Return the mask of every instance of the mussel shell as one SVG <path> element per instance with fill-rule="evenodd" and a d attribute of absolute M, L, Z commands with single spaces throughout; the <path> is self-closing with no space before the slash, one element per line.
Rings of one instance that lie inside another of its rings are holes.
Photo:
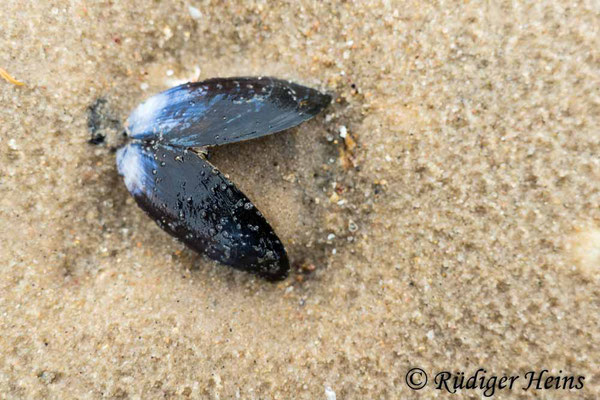
<path fill-rule="evenodd" d="M 238 269 L 254 273 L 270 280 L 280 280 L 287 276 L 289 269 L 288 258 L 281 242 L 269 224 L 248 198 L 211 164 L 192 151 L 155 142 L 133 142 L 118 150 L 117 161 L 119 173 L 124 176 L 125 184 L 137 203 L 159 226 L 191 248 L 213 259 Z"/>
<path fill-rule="evenodd" d="M 217 78 L 195 83 L 187 83 L 167 90 L 151 97 L 135 109 L 129 117 L 127 128 L 131 137 L 142 140 L 160 140 L 173 146 L 184 147 L 194 147 L 220 145 L 254 138 L 274 133 L 297 125 L 313 117 L 331 102 L 331 97 L 316 90 L 287 81 L 268 77 L 241 77 L 239 78 Z"/>

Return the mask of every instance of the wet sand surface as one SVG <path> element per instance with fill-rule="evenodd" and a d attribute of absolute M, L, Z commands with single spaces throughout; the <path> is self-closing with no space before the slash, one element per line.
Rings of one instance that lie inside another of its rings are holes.
<path fill-rule="evenodd" d="M 548 368 L 550 375 L 586 376 L 583 390 L 498 390 L 496 398 L 597 398 L 600 394 L 600 301 L 598 283 L 600 264 L 600 6 L 597 2 L 393 2 L 330 2 L 296 1 L 290 3 L 193 1 L 7 1 L 0 8 L 0 66 L 26 85 L 19 87 L 0 79 L 0 399 L 83 398 L 346 399 L 446 398 L 449 394 L 433 389 L 432 378 L 440 370 L 474 372 L 481 367 L 491 375 L 519 375 Z M 287 132 L 214 150 L 210 160 L 255 202 L 282 238 L 294 266 L 290 277 L 277 285 L 224 267 L 194 253 L 163 232 L 136 206 L 116 171 L 113 147 L 121 124 L 135 105 L 152 94 L 182 82 L 220 76 L 272 75 L 330 92 L 336 100 L 321 116 Z M 404 377 L 411 367 L 420 367 L 430 375 L 429 385 L 418 393 L 408 388 Z M 91 146 L 88 118 L 95 103 L 95 132 L 108 135 L 104 144 Z M 455 398 L 481 398 L 482 390 L 462 390 Z"/>

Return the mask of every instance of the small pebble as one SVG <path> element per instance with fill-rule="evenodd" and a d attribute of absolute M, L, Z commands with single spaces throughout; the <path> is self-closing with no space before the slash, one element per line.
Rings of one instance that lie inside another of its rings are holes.
<path fill-rule="evenodd" d="M 189 7 L 188 5 L 188 10 L 189 14 L 193 19 L 197 20 L 201 18 L 202 16 L 202 14 L 200 10 L 190 5 Z"/>
<path fill-rule="evenodd" d="M 350 232 L 356 232 L 358 230 L 358 226 L 357 225 L 354 221 L 350 220 L 348 224 L 348 228 Z"/>
<path fill-rule="evenodd" d="M 329 386 L 325 386 L 325 392 L 326 400 L 336 400 L 336 394 L 334 390 L 330 387 Z"/>

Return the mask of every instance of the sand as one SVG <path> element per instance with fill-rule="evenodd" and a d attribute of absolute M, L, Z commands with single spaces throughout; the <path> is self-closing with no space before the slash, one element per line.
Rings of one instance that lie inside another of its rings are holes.
<path fill-rule="evenodd" d="M 493 398 L 598 398 L 600 394 L 600 208 L 600 2 L 562 2 L 338 2 L 294 1 L 290 3 L 193 1 L 7 1 L 0 8 L 0 66 L 26 85 L 0 82 L 0 399 L 134 398 L 298 399 L 483 398 L 482 389 L 465 389 L 454 396 L 434 388 L 434 375 L 441 371 L 473 373 L 483 367 L 491 375 L 520 375 L 545 369 L 552 375 L 586 377 L 581 390 L 498 390 Z M 291 276 L 279 285 L 224 267 L 192 252 L 163 232 L 136 206 L 116 171 L 113 147 L 120 123 L 142 99 L 182 81 L 239 75 L 273 75 L 330 92 L 337 99 L 321 116 L 288 132 L 214 150 L 211 161 L 229 175 L 267 217 L 286 246 L 294 266 Z M 104 98 L 99 128 L 108 138 L 101 146 L 90 145 L 89 107 Z M 429 373 L 429 384 L 419 392 L 409 389 L 404 376 L 415 366 Z"/>

